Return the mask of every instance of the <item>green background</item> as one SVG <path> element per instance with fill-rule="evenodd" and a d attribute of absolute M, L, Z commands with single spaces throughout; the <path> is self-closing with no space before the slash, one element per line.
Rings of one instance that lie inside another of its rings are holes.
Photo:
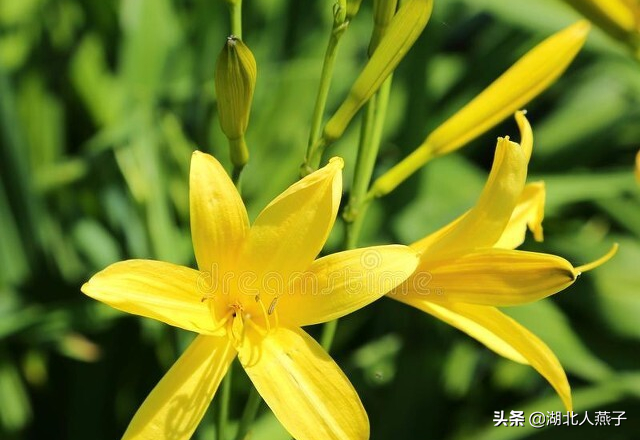
<path fill-rule="evenodd" d="M 194 336 L 169 326 L 117 312 L 80 294 L 80 285 L 105 265 L 127 258 L 152 258 L 194 266 L 188 224 L 188 171 L 191 152 L 196 148 L 215 155 L 228 167 L 228 147 L 217 122 L 213 76 L 215 60 L 230 30 L 225 3 L 215 0 L 0 0 L 0 439 L 111 439 L 120 437 L 138 406 Z M 385 299 L 341 321 L 332 354 L 357 388 L 370 417 L 373 439 L 502 439 L 529 438 L 632 439 L 640 430 L 640 203 L 640 189 L 633 176 L 633 161 L 640 144 L 640 65 L 619 45 L 596 29 L 564 77 L 526 108 L 536 136 L 529 181 L 544 179 L 548 187 L 544 243 L 526 242 L 523 249 L 556 253 L 579 265 L 601 256 L 615 241 L 621 243 L 618 255 L 604 266 L 581 277 L 576 284 L 552 299 L 506 310 L 552 346 L 569 374 L 577 411 L 627 411 L 621 427 L 492 428 L 494 410 L 562 410 L 550 386 L 530 368 L 504 360 L 456 330 L 416 310 Z M 375 174 L 379 175 L 415 148 L 427 134 L 541 40 L 579 18 L 560 0 L 436 0 L 430 24 L 396 71 L 382 148 Z M 325 45 L 331 25 L 331 2 L 245 0 L 244 38 L 258 61 L 258 80 L 247 139 L 252 158 L 244 174 L 244 195 L 252 218 L 275 196 L 295 180 L 304 153 Z M 390 195 L 372 205 L 361 244 L 408 243 L 436 229 L 472 206 L 487 176 L 497 135 L 518 136 L 515 123 L 510 119 L 455 154 L 435 160 Z M 366 1 L 342 40 L 327 110 L 336 109 L 363 65 L 372 25 L 370 2 Z M 359 124 L 355 119 L 346 135 L 326 154 L 344 156 L 346 200 L 353 170 Z M 254 440 L 288 438 L 264 405 L 252 436 Z M 237 419 L 245 402 L 249 381 L 239 368 L 234 376 L 231 413 Z M 215 400 L 194 438 L 214 439 Z M 338 222 L 325 251 L 340 250 L 343 226 Z"/>

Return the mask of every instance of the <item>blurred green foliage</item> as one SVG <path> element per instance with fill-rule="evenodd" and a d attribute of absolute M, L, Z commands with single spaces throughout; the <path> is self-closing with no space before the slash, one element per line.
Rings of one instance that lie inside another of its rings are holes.
<path fill-rule="evenodd" d="M 213 81 L 214 63 L 230 29 L 224 2 L 213 0 L 1 0 L 0 15 L 0 439 L 111 439 L 120 436 L 139 404 L 193 337 L 185 332 L 115 311 L 83 296 L 78 288 L 89 276 L 113 262 L 127 258 L 153 258 L 193 266 L 188 221 L 188 169 L 191 152 L 197 148 L 213 154 L 229 166 L 227 144 L 217 121 Z M 373 439 L 407 438 L 481 439 L 550 438 L 633 438 L 640 430 L 640 277 L 640 192 L 631 168 L 640 141 L 640 68 L 616 42 L 594 29 L 585 49 L 561 79 L 527 108 L 536 139 L 529 181 L 544 179 L 547 185 L 546 241 L 540 244 L 528 241 L 523 248 L 557 253 L 580 265 L 602 254 L 614 240 L 621 244 L 617 257 L 553 299 L 507 311 L 550 344 L 567 370 L 575 393 L 576 410 L 625 410 L 628 418 L 617 428 L 551 428 L 540 430 L 492 427 L 493 410 L 560 410 L 551 388 L 533 370 L 502 359 L 460 333 L 418 311 L 384 299 L 341 321 L 333 352 L 359 392 L 370 417 Z M 396 72 L 377 176 L 407 154 L 425 135 L 488 84 L 535 43 L 578 18 L 562 1 L 440 0 L 426 30 Z M 275 0 L 245 1 L 244 37 L 258 61 L 258 80 L 247 140 L 252 155 L 244 176 L 244 193 L 252 218 L 274 196 L 295 180 L 304 154 L 323 53 L 332 19 L 330 3 Z M 438 159 L 370 209 L 364 230 L 363 243 L 408 243 L 447 223 L 472 205 L 484 182 L 498 135 L 518 136 L 514 122 L 508 120 L 458 153 Z M 372 25 L 370 3 L 365 1 L 342 41 L 328 107 L 335 110 L 364 63 Z M 359 127 L 355 123 L 329 153 L 346 157 L 345 183 L 351 180 Z M 264 406 L 254 431 L 254 439 L 287 439 L 286 434 Z M 238 417 L 247 394 L 249 379 L 236 373 L 233 384 L 232 417 Z M 212 440 L 214 416 L 207 416 L 195 436 Z M 338 224 L 326 250 L 339 250 L 343 225 Z"/>

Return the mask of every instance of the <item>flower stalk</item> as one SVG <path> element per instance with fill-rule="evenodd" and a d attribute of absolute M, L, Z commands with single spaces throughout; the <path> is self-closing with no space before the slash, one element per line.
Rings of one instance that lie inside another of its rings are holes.
<path fill-rule="evenodd" d="M 222 381 L 221 392 L 218 417 L 217 436 L 216 438 L 222 440 L 227 438 L 227 431 L 229 408 L 231 390 L 232 374 L 232 364 L 228 370 Z"/>
<path fill-rule="evenodd" d="M 381 142 L 382 134 L 393 75 L 391 74 L 385 81 L 378 92 L 368 101 L 365 107 L 352 187 L 348 204 L 342 217 L 347 222 L 345 243 L 348 250 L 356 247 L 360 231 L 367 207 L 366 196 L 370 183 Z M 369 47 L 369 57 L 373 56 L 384 36 L 396 12 L 398 0 L 374 0 L 373 7 L 374 26 Z"/>
<path fill-rule="evenodd" d="M 360 2 L 348 2 L 345 0 L 340 0 L 334 5 L 333 14 L 334 18 L 333 23 L 324 57 L 320 79 L 320 82 L 312 116 L 312 122 L 307 149 L 307 158 L 311 155 L 313 147 L 319 140 L 322 123 L 329 91 L 333 74 L 340 41 L 342 36 L 348 28 L 350 20 L 357 12 Z M 306 175 L 307 173 L 303 168 L 302 174 Z M 354 7 L 353 3 L 358 3 Z"/>
<path fill-rule="evenodd" d="M 242 0 L 226 0 L 229 8 L 231 27 L 231 33 L 236 36 L 240 39 L 242 39 Z"/>
<path fill-rule="evenodd" d="M 368 204 L 365 200 L 366 196 L 381 143 L 382 133 L 393 75 L 391 74 L 384 82 L 378 93 L 374 94 L 365 105 L 362 121 L 358 151 L 354 172 L 354 176 L 348 204 L 343 215 L 346 225 L 345 249 L 355 249 Z M 397 5 L 397 0 L 375 0 L 374 5 L 374 28 L 369 47 L 369 57 L 373 55 L 385 33 L 396 11 Z M 321 338 L 321 344 L 325 350 L 329 351 L 336 333 L 338 320 L 325 324 Z"/>
<path fill-rule="evenodd" d="M 249 432 L 252 424 L 258 412 L 262 399 L 259 393 L 254 386 L 251 386 L 245 407 L 243 411 L 235 438 L 235 440 L 244 440 Z"/>

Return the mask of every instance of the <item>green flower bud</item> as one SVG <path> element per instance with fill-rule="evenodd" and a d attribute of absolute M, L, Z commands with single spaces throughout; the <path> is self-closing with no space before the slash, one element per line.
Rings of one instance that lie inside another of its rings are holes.
<path fill-rule="evenodd" d="M 398 0 L 374 0 L 373 7 L 374 29 L 369 48 L 369 57 L 378 45 L 388 26 L 396 12 Z"/>
<path fill-rule="evenodd" d="M 244 139 L 244 135 L 247 129 L 257 73 L 255 58 L 247 46 L 238 38 L 232 35 L 228 37 L 217 61 L 214 75 L 220 125 L 230 144 L 232 164 L 242 167 L 248 160 L 249 154 Z"/>
<path fill-rule="evenodd" d="M 347 0 L 346 20 L 351 21 L 353 18 L 358 12 L 360 8 L 362 1 L 363 0 Z"/>

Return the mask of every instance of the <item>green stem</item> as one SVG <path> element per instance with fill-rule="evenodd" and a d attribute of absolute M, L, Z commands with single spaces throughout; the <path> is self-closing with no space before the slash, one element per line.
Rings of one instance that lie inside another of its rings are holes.
<path fill-rule="evenodd" d="M 217 440 L 226 440 L 227 436 L 227 430 L 232 377 L 233 363 L 229 368 L 222 382 L 218 423 Z M 228 0 L 230 14 L 231 28 L 231 34 L 242 40 L 242 0 Z M 239 192 L 241 189 L 241 173 L 244 167 L 244 163 L 237 163 L 233 160 L 234 164 L 232 172 L 232 180 Z M 232 147 L 232 156 L 235 153 Z M 244 138 L 242 142 L 244 145 Z"/>
<path fill-rule="evenodd" d="M 368 186 L 370 182 L 381 141 L 382 133 L 392 79 L 391 75 L 385 82 L 378 93 L 366 105 L 361 128 L 359 146 L 354 173 L 354 180 L 348 206 L 345 211 L 346 230 L 345 249 L 356 249 L 363 219 L 370 202 L 367 192 Z M 325 324 L 321 337 L 321 346 L 329 351 L 336 333 L 338 320 L 334 320 Z"/>
<path fill-rule="evenodd" d="M 323 329 L 320 342 L 322 347 L 328 352 L 332 345 L 336 331 L 338 322 L 338 319 L 327 322 L 323 327 Z"/>
<path fill-rule="evenodd" d="M 343 217 L 346 223 L 346 234 L 345 249 L 356 249 L 359 232 L 355 233 L 354 227 L 356 220 L 360 218 L 359 211 L 362 198 L 366 193 L 377 154 L 377 151 L 372 143 L 373 131 L 373 123 L 375 119 L 376 107 L 376 97 L 375 94 L 365 106 L 361 128 L 360 139 L 354 171 L 354 176 L 348 204 L 343 214 Z"/>
<path fill-rule="evenodd" d="M 339 42 L 350 22 L 344 19 L 344 10 L 340 9 L 346 7 L 346 5 L 338 5 L 334 11 L 334 22 L 326 49 L 321 73 L 320 82 L 312 116 L 312 122 L 305 161 L 302 167 L 302 174 L 307 174 L 318 167 L 325 144 L 320 135 L 322 123 L 331 82 L 333 75 Z"/>
<path fill-rule="evenodd" d="M 260 395 L 254 386 L 252 386 L 241 418 L 235 440 L 244 440 L 249 430 L 252 423 L 256 416 L 262 400 Z"/>
<path fill-rule="evenodd" d="M 375 118 L 375 95 L 366 105 L 365 112 L 363 116 L 360 134 L 360 138 L 354 178 L 354 186 L 356 180 L 364 178 L 362 177 L 358 178 L 357 175 L 363 175 L 363 162 L 368 161 L 367 152 L 371 144 L 373 132 L 373 122 Z M 325 323 L 322 333 L 320 342 L 322 347 L 328 352 L 331 348 L 337 328 L 338 319 Z M 353 234 L 349 227 L 354 223 L 348 222 L 347 229 L 346 249 L 354 249 L 357 239 Z M 363 184 L 358 184 L 363 187 L 361 191 L 364 196 L 368 181 Z M 345 211 L 345 220 L 347 219 L 349 211 Z M 375 162 L 375 154 L 373 159 Z"/>
<path fill-rule="evenodd" d="M 331 33 L 324 58 L 318 92 L 315 103 L 312 119 L 312 123 L 308 145 L 310 148 L 319 138 L 322 121 L 334 70 L 339 40 L 346 28 L 346 24 L 342 24 L 338 28 L 334 27 Z"/>
<path fill-rule="evenodd" d="M 358 175 L 362 174 L 363 162 L 367 160 L 365 152 L 370 149 L 366 147 L 370 145 L 373 132 L 372 128 L 372 124 L 375 114 L 375 95 L 366 105 L 361 127 L 358 155 L 356 162 L 354 181 L 354 186 Z M 321 346 L 328 352 L 332 345 L 337 329 L 338 319 L 328 322 L 324 325 L 321 337 Z M 353 234 L 354 230 L 349 227 L 354 224 L 350 221 L 347 225 L 347 231 L 345 249 L 355 249 L 358 236 Z M 365 183 L 362 190 L 363 196 L 367 188 Z M 344 217 L 348 217 L 349 212 L 347 207 Z M 376 159 L 374 154 L 373 160 Z"/>
<path fill-rule="evenodd" d="M 241 189 L 241 184 L 240 180 L 242 172 L 249 160 L 249 152 L 245 140 L 244 135 L 243 135 L 237 139 L 229 139 L 230 156 L 233 167 L 232 174 L 232 180 L 239 192 Z"/>
<path fill-rule="evenodd" d="M 217 440 L 225 440 L 226 438 L 227 427 L 229 408 L 233 364 L 230 365 L 222 383 L 220 401 L 217 435 Z"/>
<path fill-rule="evenodd" d="M 230 10 L 231 28 L 231 34 L 237 37 L 242 41 L 242 0 L 228 0 Z"/>
<path fill-rule="evenodd" d="M 362 133 L 356 164 L 353 183 L 348 205 L 345 210 L 344 217 L 346 223 L 346 249 L 352 249 L 356 248 L 364 218 L 371 201 L 367 191 L 370 184 L 381 142 L 383 129 L 392 81 L 392 75 L 383 83 L 380 90 L 367 104 L 364 125 L 371 124 L 367 129 L 369 133 Z"/>
<path fill-rule="evenodd" d="M 308 148 L 307 155 L 304 162 L 300 168 L 301 176 L 303 177 L 318 169 L 324 149 L 326 148 L 327 143 L 323 137 L 320 137 Z"/>
<path fill-rule="evenodd" d="M 232 171 L 232 181 L 236 187 L 239 193 L 241 193 L 241 174 L 244 168 L 244 165 L 238 166 L 234 165 Z"/>

